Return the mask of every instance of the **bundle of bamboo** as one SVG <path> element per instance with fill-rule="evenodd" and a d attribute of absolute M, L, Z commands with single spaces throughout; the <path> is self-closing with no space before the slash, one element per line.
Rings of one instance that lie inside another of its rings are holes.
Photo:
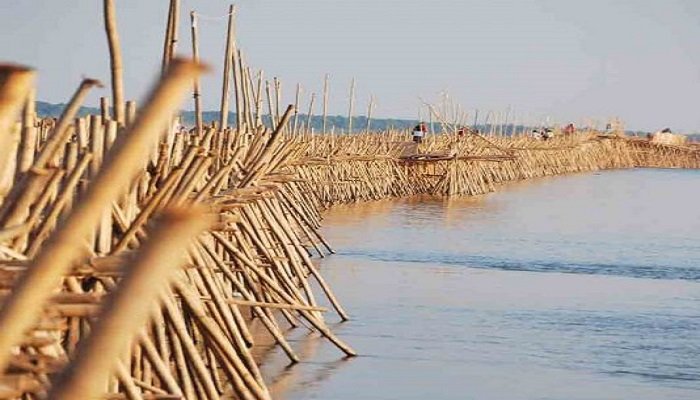
<path fill-rule="evenodd" d="M 74 118 L 81 98 L 94 81 L 85 81 L 59 121 L 37 121 L 28 101 L 22 124 L 38 134 L 23 136 L 17 151 L 8 155 L 8 185 L 2 209 L 1 251 L 2 293 L 0 344 L 2 367 L 0 398 L 36 398 L 48 392 L 51 398 L 91 398 L 101 393 L 132 398 L 191 398 L 214 399 L 224 395 L 263 399 L 270 397 L 250 351 L 253 341 L 246 314 L 263 324 L 293 362 L 300 360 L 283 336 L 279 319 L 320 332 L 348 356 L 356 353 L 328 329 L 310 282 L 314 279 L 342 320 L 349 318 L 310 259 L 307 248 L 314 247 L 321 254 L 332 250 L 318 234 L 318 202 L 309 189 L 285 168 L 305 147 L 282 133 L 294 110 L 289 107 L 273 132 L 261 126 L 256 132 L 208 127 L 191 132 L 171 130 L 169 120 L 185 90 L 200 69 L 196 64 L 172 59 L 159 85 L 133 122 L 122 126 L 108 115 Z M 174 211 L 156 227 L 147 228 L 154 216 L 199 203 L 206 204 L 218 218 L 208 232 L 189 242 L 204 227 L 201 213 Z"/>

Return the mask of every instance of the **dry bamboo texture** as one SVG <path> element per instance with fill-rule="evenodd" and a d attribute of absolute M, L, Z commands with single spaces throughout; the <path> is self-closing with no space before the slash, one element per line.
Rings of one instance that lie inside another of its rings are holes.
<path fill-rule="evenodd" d="M 261 126 L 251 131 L 203 125 L 201 131 L 169 128 L 168 119 L 196 75 L 181 76 L 176 85 L 169 81 L 180 62 L 171 61 L 158 89 L 124 128 L 108 115 L 77 118 L 71 106 L 59 120 L 37 118 L 32 108 L 23 114 L 23 124 L 36 132 L 30 137 L 23 137 L 8 158 L 8 165 L 3 171 L 4 192 L 0 233 L 0 316 L 7 316 L 0 337 L 4 373 L 0 377 L 0 399 L 75 398 L 78 392 L 90 399 L 96 390 L 101 397 L 139 399 L 216 399 L 220 398 L 269 399 L 269 394 L 251 350 L 255 340 L 250 326 L 260 324 L 294 363 L 300 359 L 282 333 L 290 326 L 316 331 L 338 348 L 340 354 L 355 355 L 354 350 L 327 328 L 324 313 L 333 310 L 342 321 L 349 318 L 311 260 L 311 251 L 324 255 L 332 250 L 319 234 L 319 203 L 310 184 L 299 178 L 290 163 L 301 158 L 309 145 L 282 133 L 294 111 L 291 107 L 281 116 L 276 131 Z M 217 217 L 211 228 L 183 247 L 186 236 L 169 235 L 150 223 L 164 210 L 203 204 Z M 171 281 L 151 282 L 151 295 L 143 295 L 144 282 L 140 282 L 138 306 L 148 311 L 148 323 L 114 322 L 133 314 L 121 309 L 135 299 L 119 297 L 122 285 L 133 284 L 144 263 L 174 270 Z M 106 363 L 92 360 L 97 348 L 119 350 L 125 342 L 129 349 Z M 111 338 L 101 323 L 122 329 Z M 86 376 L 96 377 L 89 386 L 80 384 Z M 46 278 L 38 288 L 34 280 L 36 275 Z M 107 302 L 122 312 L 101 307 Z M 181 251 L 183 263 L 172 258 Z M 26 313 L 18 318 L 17 309 Z"/>
<path fill-rule="evenodd" d="M 654 143 L 650 140 L 586 132 L 566 136 L 561 135 L 547 141 L 537 140 L 527 136 L 484 136 L 473 134 L 462 136 L 448 134 L 428 136 L 420 145 L 411 142 L 408 132 L 391 131 L 379 133 L 347 135 L 322 135 L 308 136 L 301 141 L 307 144 L 305 157 L 294 162 L 299 177 L 310 183 L 322 208 L 333 204 L 372 200 L 416 194 L 447 195 L 476 195 L 491 192 L 501 183 L 553 175 L 618 168 L 653 167 L 658 168 L 700 168 L 700 147 L 692 145 L 667 145 Z"/>
<path fill-rule="evenodd" d="M 354 356 L 355 351 L 327 327 L 325 313 L 333 312 L 340 321 L 350 318 L 311 259 L 334 252 L 319 233 L 322 211 L 334 204 L 425 194 L 440 195 L 474 195 L 493 191 L 499 184 L 549 175 L 632 167 L 700 168 L 700 149 L 692 144 L 673 145 L 587 132 L 540 141 L 522 136 L 466 134 L 429 135 L 421 144 L 412 143 L 408 131 L 367 132 L 352 135 L 314 134 L 292 106 L 280 109 L 282 85 L 276 78 L 263 89 L 263 72 L 252 74 L 235 42 L 232 7 L 229 16 L 221 110 L 228 110 L 230 78 L 233 82 L 237 116 L 235 126 L 228 126 L 227 114 L 208 126 L 199 119 L 191 131 L 172 122 L 178 106 L 201 72 L 197 63 L 172 59 L 177 38 L 178 0 L 170 5 L 162 76 L 151 95 L 138 110 L 134 101 L 122 102 L 120 62 L 112 62 L 115 114 L 111 115 L 107 98 L 102 101 L 102 114 L 78 118 L 78 108 L 97 81 L 84 79 L 59 119 L 39 119 L 35 112 L 31 70 L 0 66 L 0 175 L 0 399 L 124 398 L 129 399 L 271 399 L 252 350 L 258 338 L 252 328 L 261 327 L 294 364 L 301 359 L 283 334 L 290 328 L 307 329 L 324 337 L 343 355 Z M 113 59 L 118 52 L 113 0 L 105 0 L 106 23 Z M 328 81 L 326 77 L 323 96 L 324 126 L 327 112 Z M 271 127 L 263 126 L 263 112 L 268 112 Z M 311 115 L 315 96 L 312 92 L 308 108 Z M 447 124 L 433 108 L 432 113 L 443 125 Z"/>
<path fill-rule="evenodd" d="M 155 93 L 123 128 L 106 114 L 77 118 L 73 106 L 58 120 L 37 118 L 30 106 L 21 114 L 23 134 L 3 170 L 4 195 L 0 218 L 0 312 L 7 314 L 35 270 L 37 262 L 61 278 L 34 296 L 28 326 L 15 326 L 12 318 L 3 325 L 5 372 L 0 378 L 0 399 L 69 398 L 87 387 L 76 383 L 81 376 L 97 376 L 86 395 L 98 391 L 101 397 L 137 399 L 267 399 L 271 397 L 251 351 L 257 338 L 251 333 L 253 325 L 261 325 L 293 363 L 300 359 L 283 333 L 289 326 L 317 331 L 347 356 L 356 353 L 327 327 L 323 313 L 333 310 L 342 321 L 349 318 L 312 261 L 312 255 L 323 256 L 333 251 L 319 233 L 322 210 L 334 204 L 425 194 L 442 195 L 473 195 L 493 191 L 499 184 L 544 176 L 616 168 L 651 167 L 700 168 L 700 150 L 692 145 L 662 145 L 639 139 L 583 133 L 541 141 L 522 136 L 430 135 L 422 144 L 411 143 L 408 132 L 393 131 L 350 135 L 314 135 L 308 130 L 296 133 L 288 126 L 295 109 L 290 106 L 270 129 L 247 118 L 242 127 L 221 129 L 214 124 L 189 130 L 170 127 L 163 132 L 176 101 L 162 102 Z M 145 134 L 160 138 L 140 159 L 133 159 L 123 187 L 101 196 L 95 217 L 87 222 L 86 235 L 66 242 L 64 231 L 99 190 L 117 179 L 106 179 L 123 150 Z M 133 314 L 112 312 L 102 304 L 131 304 L 118 295 L 132 286 L 145 262 L 173 270 L 172 279 L 152 283 L 150 295 L 159 300 L 139 304 L 147 310 L 148 323 L 115 323 L 115 315 Z M 205 205 L 215 217 L 212 227 L 183 246 L 191 234 L 171 240 L 151 221 L 168 209 Z M 126 342 L 128 350 L 106 363 L 89 362 L 95 347 L 118 350 Z M 241 102 L 251 116 L 260 103 L 241 94 Z M 123 327 L 112 343 L 102 323 Z M 190 76 L 173 89 L 182 95 L 192 82 Z M 168 257 L 153 257 L 153 248 L 172 249 Z M 61 243 L 71 251 L 56 250 Z M 172 256 L 183 252 L 182 262 Z M 172 60 L 170 71 L 180 63 Z"/>

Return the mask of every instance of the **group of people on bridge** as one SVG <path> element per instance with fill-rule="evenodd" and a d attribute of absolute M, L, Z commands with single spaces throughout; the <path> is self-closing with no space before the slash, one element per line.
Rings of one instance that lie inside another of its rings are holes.
<path fill-rule="evenodd" d="M 427 124 L 423 122 L 419 122 L 413 129 L 412 134 L 412 138 L 413 142 L 417 143 L 421 143 L 428 132 Z M 472 133 L 477 134 L 480 132 L 478 130 L 462 126 L 460 126 L 455 129 L 455 133 L 459 138 Z"/>
<path fill-rule="evenodd" d="M 530 136 L 534 138 L 534 139 L 546 141 L 554 137 L 556 133 L 554 128 L 550 127 L 543 127 L 541 128 L 535 128 L 530 131 Z M 412 130 L 412 140 L 416 143 L 421 143 L 427 134 L 428 132 L 428 128 L 427 124 L 423 122 L 419 122 Z M 456 136 L 461 137 L 465 136 L 469 134 L 479 134 L 478 129 L 460 126 L 455 129 Z M 573 135 L 576 131 L 576 127 L 572 122 L 561 128 L 561 134 L 566 135 Z"/>
<path fill-rule="evenodd" d="M 550 127 L 546 127 L 542 128 L 535 128 L 529 133 L 534 139 L 546 141 L 554 137 L 555 135 L 555 130 Z M 562 134 L 567 135 L 573 135 L 576 131 L 575 125 L 572 123 L 570 123 L 561 129 Z"/>

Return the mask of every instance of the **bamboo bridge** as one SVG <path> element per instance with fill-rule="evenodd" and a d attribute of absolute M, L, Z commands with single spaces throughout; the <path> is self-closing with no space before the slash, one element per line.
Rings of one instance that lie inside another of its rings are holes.
<path fill-rule="evenodd" d="M 0 242 L 0 399 L 70 399 L 100 396 L 112 399 L 270 399 L 269 392 L 252 351 L 257 341 L 251 327 L 261 326 L 293 363 L 301 361 L 284 334 L 286 327 L 316 331 L 349 357 L 357 353 L 327 326 L 327 312 L 344 321 L 350 318 L 312 260 L 334 252 L 319 233 L 323 210 L 335 204 L 426 194 L 441 196 L 476 195 L 496 190 L 500 184 L 545 176 L 620 168 L 700 168 L 700 149 L 695 145 L 659 145 L 645 140 L 587 132 L 540 141 L 525 137 L 431 135 L 417 147 L 411 144 L 408 132 L 393 131 L 348 135 L 316 135 L 288 129 L 294 110 L 291 105 L 273 128 L 222 128 L 216 124 L 190 130 L 165 129 L 194 76 L 202 71 L 194 62 L 175 60 L 138 113 L 132 102 L 123 124 L 113 117 L 105 101 L 101 115 L 76 118 L 77 104 L 95 82 L 85 80 L 59 120 L 37 118 L 31 102 L 23 102 L 32 71 L 14 67 L 2 69 L 4 85 L 0 85 L 0 136 L 13 139 L 0 155 L 4 168 L 1 181 Z M 15 124 L 13 114 L 24 106 L 21 123 Z"/>
<path fill-rule="evenodd" d="M 302 361 L 284 333 L 291 328 L 316 332 L 335 346 L 340 355 L 354 356 L 357 352 L 331 329 L 326 321 L 350 319 L 314 260 L 334 252 L 319 232 L 323 211 L 334 205 L 424 194 L 439 196 L 478 195 L 496 190 L 500 184 L 546 176 L 621 168 L 700 168 L 700 148 L 693 144 L 664 145 L 640 139 L 588 131 L 542 141 L 523 136 L 429 135 L 417 146 L 405 131 L 369 132 L 370 102 L 366 133 L 348 135 L 314 134 L 309 126 L 315 97 L 311 96 L 305 129 L 299 117 L 301 87 L 297 86 L 295 104 L 282 111 L 279 81 L 263 86 L 263 72 L 253 75 L 236 46 L 233 21 L 234 7 L 229 8 L 219 122 L 208 124 L 202 122 L 199 76 L 206 68 L 199 63 L 197 13 L 191 13 L 192 60 L 175 59 L 180 5 L 178 0 L 170 0 L 163 52 L 162 75 L 141 107 L 125 98 L 114 0 L 104 0 L 104 19 L 110 55 L 112 99 L 102 97 L 100 114 L 79 117 L 78 111 L 90 91 L 101 83 L 91 79 L 82 80 L 59 119 L 37 117 L 35 106 L 35 71 L 19 66 L 0 64 L 0 399 L 220 399 L 268 400 L 271 396 L 255 355 L 258 328 L 294 363 Z M 194 129 L 182 129 L 172 124 L 187 93 L 192 87 L 196 120 Z M 228 127 L 230 86 L 235 90 L 236 128 Z M 328 94 L 327 76 L 323 94 L 324 133 Z M 269 123 L 263 124 L 262 103 L 266 94 Z M 354 84 L 352 80 L 349 115 L 353 116 Z"/>

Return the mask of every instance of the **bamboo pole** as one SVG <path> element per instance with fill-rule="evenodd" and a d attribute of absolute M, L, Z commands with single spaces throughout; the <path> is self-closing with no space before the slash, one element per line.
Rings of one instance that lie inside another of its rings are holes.
<path fill-rule="evenodd" d="M 280 114 L 281 92 L 281 82 L 277 77 L 273 77 L 275 105 L 274 112 L 275 124 L 278 125 L 280 124 Z M 286 132 L 286 125 L 284 129 Z"/>
<path fill-rule="evenodd" d="M 25 104 L 27 97 L 31 90 L 35 77 L 34 71 L 26 67 L 10 65 L 0 65 L 0 169 L 4 169 L 11 155 L 10 152 L 13 140 L 11 130 L 22 107 Z"/>
<path fill-rule="evenodd" d="M 323 93 L 323 113 L 322 128 L 322 132 L 324 135 L 327 131 L 327 124 L 326 126 L 327 120 L 328 103 L 329 89 L 329 74 L 327 73 L 324 78 Z"/>
<path fill-rule="evenodd" d="M 294 112 L 293 123 L 292 135 L 296 135 L 297 131 L 298 123 L 298 119 L 299 115 L 298 111 L 300 98 L 301 89 L 301 85 L 297 82 L 296 89 L 294 108 Z"/>
<path fill-rule="evenodd" d="M 110 295 L 98 318 L 99 323 L 95 327 L 84 343 L 79 346 L 74 359 L 57 381 L 49 394 L 49 399 L 58 400 L 64 399 L 95 398 L 102 392 L 102 385 L 116 368 L 115 360 L 121 355 L 138 336 L 140 331 L 150 317 L 150 305 L 156 303 L 159 296 L 175 275 L 176 269 L 184 265 L 187 245 L 198 234 L 210 224 L 211 218 L 207 218 L 203 209 L 190 207 L 167 211 L 151 233 L 151 237 L 137 254 L 133 261 L 126 261 L 124 268 L 126 273 L 116 290 Z"/>
<path fill-rule="evenodd" d="M 311 124 L 312 126 L 313 113 L 313 109 L 315 98 L 315 93 L 312 93 L 311 96 L 309 104 L 309 109 L 307 115 L 307 125 L 306 130 L 307 134 L 311 134 L 312 129 Z"/>
<path fill-rule="evenodd" d="M 110 120 L 111 116 L 109 102 L 109 98 L 107 97 L 100 97 L 100 107 L 102 120 L 106 122 L 106 121 Z"/>
<path fill-rule="evenodd" d="M 196 131 L 198 136 L 202 135 L 203 123 L 202 118 L 200 81 L 199 77 L 194 78 L 193 93 L 195 112 L 195 123 Z M 198 27 L 197 15 L 195 11 L 190 12 L 191 28 L 192 50 L 193 57 L 193 61 L 199 63 Z"/>
<path fill-rule="evenodd" d="M 110 64 L 113 102 L 115 119 L 122 125 L 125 123 L 125 114 L 123 88 L 123 70 L 119 36 L 117 30 L 116 13 L 114 0 L 104 0 L 103 4 L 104 8 L 104 20 L 107 37 L 110 56 Z"/>
<path fill-rule="evenodd" d="M 131 100 L 127 101 L 126 102 L 126 123 L 127 125 L 131 125 L 135 121 L 137 112 L 136 105 L 135 101 Z"/>
<path fill-rule="evenodd" d="M 236 127 L 242 130 L 244 113 L 244 95 L 242 83 L 243 79 L 242 61 L 239 50 L 237 49 L 235 31 L 235 15 L 232 15 L 233 26 L 232 28 L 232 69 L 236 107 Z"/>
<path fill-rule="evenodd" d="M 275 117 L 273 101 L 271 89 L 269 82 L 266 79 L 265 84 L 266 98 L 267 98 L 269 118 L 270 119 L 271 129 L 277 129 L 277 122 Z"/>
<path fill-rule="evenodd" d="M 367 118 L 366 126 L 365 131 L 366 134 L 369 134 L 371 126 L 372 111 L 374 106 L 374 98 L 371 94 L 368 105 Z"/>
<path fill-rule="evenodd" d="M 163 53 L 161 65 L 161 73 L 163 74 L 167 71 L 167 67 L 169 62 L 171 58 L 170 49 L 171 51 L 170 41 L 171 43 L 173 20 L 173 0 L 170 0 L 168 6 L 168 10 L 166 23 L 166 27 L 163 45 Z"/>
<path fill-rule="evenodd" d="M 180 0 L 171 0 L 171 8 L 173 17 L 172 20 L 170 40 L 168 44 L 169 48 L 169 53 L 168 66 L 172 60 L 175 56 L 179 34 L 179 18 L 180 4 Z"/>
<path fill-rule="evenodd" d="M 240 130 L 249 129 L 253 126 L 253 120 L 251 110 L 252 84 L 250 73 L 250 68 L 246 66 L 242 55 L 240 49 L 237 51 L 238 57 L 238 69 L 240 78 L 240 82 L 241 90 L 240 88 L 241 102 L 242 124 Z"/>
<path fill-rule="evenodd" d="M 348 134 L 352 134 L 352 116 L 354 107 L 355 87 L 355 78 L 353 77 L 351 81 L 349 99 L 348 125 Z"/>
<path fill-rule="evenodd" d="M 256 128 L 263 125 L 262 115 L 263 99 L 263 94 L 262 89 L 264 77 L 264 71 L 260 69 L 258 76 L 257 82 L 255 100 L 256 98 L 255 108 L 255 112 Z"/>
<path fill-rule="evenodd" d="M 222 92 L 221 96 L 220 117 L 219 123 L 221 131 L 224 131 L 228 126 L 229 101 L 230 89 L 230 80 L 232 69 L 234 38 L 233 28 L 234 12 L 235 10 L 234 5 L 230 5 L 228 17 L 228 26 L 226 40 L 226 47 L 223 72 Z"/>
<path fill-rule="evenodd" d="M 11 349 L 21 340 L 23 334 L 35 321 L 48 297 L 59 284 L 62 277 L 74 263 L 82 257 L 83 249 L 74 245 L 86 239 L 95 228 L 105 208 L 115 201 L 134 179 L 144 164 L 164 127 L 168 124 L 169 116 L 179 105 L 184 91 L 190 84 L 194 76 L 202 72 L 204 68 L 191 62 L 174 60 L 166 75 L 153 90 L 149 100 L 136 121 L 126 134 L 120 136 L 110 151 L 99 174 L 77 206 L 54 233 L 49 241 L 40 251 L 28 269 L 19 279 L 10 297 L 5 300 L 0 311 L 0 355 L 0 371 L 7 366 Z"/>
<path fill-rule="evenodd" d="M 54 159 L 67 140 L 71 132 L 71 125 L 89 89 L 94 86 L 100 85 L 99 81 L 91 79 L 84 79 L 64 110 L 53 131 L 53 135 L 44 143 L 40 152 L 35 158 L 31 169 L 31 174 L 25 174 L 20 182 L 16 183 L 8 197 L 3 203 L 1 215 L 3 227 L 20 224 L 26 216 L 26 211 L 33 203 L 42 187 L 44 172 L 50 161 Z"/>

